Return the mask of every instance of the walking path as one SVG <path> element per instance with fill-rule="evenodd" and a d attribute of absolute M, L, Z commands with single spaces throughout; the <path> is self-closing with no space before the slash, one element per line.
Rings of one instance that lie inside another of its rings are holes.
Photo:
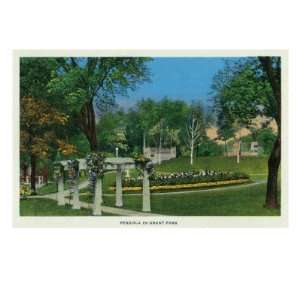
<path fill-rule="evenodd" d="M 101 208 L 104 213 L 108 213 L 116 215 L 131 216 L 159 216 L 158 214 L 146 213 L 138 211 L 136 211 L 120 208 L 105 206 L 102 205 Z M 82 202 L 80 200 L 80 203 L 81 207 L 89 209 L 91 209 L 93 208 L 93 204 L 92 203 Z M 72 205 L 72 199 L 70 202 L 71 202 Z"/>
<path fill-rule="evenodd" d="M 159 214 L 146 213 L 144 212 L 130 210 L 121 208 L 105 206 L 101 205 L 102 212 L 115 215 L 128 216 L 159 216 Z M 37 198 L 50 199 L 56 201 L 57 201 L 57 193 L 49 193 L 51 194 L 39 195 L 29 196 L 26 198 Z M 89 209 L 93 209 L 93 203 L 89 203 L 80 201 L 80 207 L 83 208 Z M 88 181 L 83 182 L 79 184 L 79 189 L 86 188 L 84 187 L 88 186 Z M 64 190 L 64 197 L 69 196 L 69 192 L 68 190 Z M 72 204 L 73 201 L 69 199 L 69 204 Z"/>

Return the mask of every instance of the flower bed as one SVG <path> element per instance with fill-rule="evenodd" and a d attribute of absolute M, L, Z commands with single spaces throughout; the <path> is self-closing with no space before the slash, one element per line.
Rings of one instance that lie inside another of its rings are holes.
<path fill-rule="evenodd" d="M 249 175 L 242 173 L 224 172 L 220 172 L 208 170 L 202 171 L 196 171 L 173 173 L 155 173 L 150 176 L 150 191 L 170 190 L 183 189 L 188 189 L 210 187 L 222 186 L 226 185 L 239 184 L 250 182 Z M 138 177 L 136 178 L 124 178 L 122 181 L 123 191 L 138 191 L 142 190 L 142 177 Z M 115 189 L 115 186 L 110 189 Z"/>
<path fill-rule="evenodd" d="M 213 187 L 230 185 L 239 184 L 250 182 L 250 180 L 248 179 L 240 179 L 236 180 L 232 180 L 222 181 L 203 183 L 187 184 L 173 185 L 155 186 L 151 186 L 150 189 L 152 191 L 174 190 L 188 189 L 199 188 L 206 188 Z M 122 190 L 125 192 L 132 192 L 141 191 L 143 187 L 124 187 Z"/>
<path fill-rule="evenodd" d="M 26 197 L 31 195 L 31 190 L 29 185 L 27 184 L 21 184 L 20 189 L 20 194 L 21 198 L 24 198 L 25 200 Z"/>

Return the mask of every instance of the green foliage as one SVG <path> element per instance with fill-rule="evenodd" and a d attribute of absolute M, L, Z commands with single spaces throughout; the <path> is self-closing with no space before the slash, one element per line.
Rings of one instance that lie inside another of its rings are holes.
<path fill-rule="evenodd" d="M 74 132 L 73 134 L 69 136 L 69 142 L 75 146 L 77 150 L 77 154 L 76 156 L 72 155 L 70 155 L 64 158 L 70 159 L 78 157 L 83 157 L 88 153 L 90 152 L 90 148 L 89 143 L 86 137 L 83 133 L 76 133 Z"/>
<path fill-rule="evenodd" d="M 124 155 L 128 153 L 127 137 L 126 128 L 126 117 L 123 111 L 119 110 L 121 111 L 110 112 L 103 114 L 101 118 L 97 124 L 97 135 L 99 142 L 98 148 L 102 151 L 110 152 L 115 154 L 115 148 L 118 147 L 120 155 Z"/>
<path fill-rule="evenodd" d="M 224 114 L 221 111 L 218 112 L 217 121 L 217 125 L 218 129 L 217 130 L 218 138 L 221 140 L 226 141 L 229 139 L 234 137 L 235 130 L 234 130 L 232 122 L 229 120 L 230 118 Z"/>
<path fill-rule="evenodd" d="M 126 94 L 127 89 L 134 89 L 142 82 L 149 79 L 149 75 L 146 63 L 150 58 L 134 57 L 70 57 L 66 58 L 57 58 L 57 63 L 59 66 L 54 78 L 48 84 L 49 91 L 53 94 L 64 98 L 64 105 L 68 106 L 70 110 L 76 113 L 80 112 L 84 103 L 91 102 L 100 110 L 105 109 L 106 105 L 112 105 L 116 94 Z"/>
<path fill-rule="evenodd" d="M 255 141 L 253 140 L 253 136 L 251 135 L 247 135 L 249 136 L 243 136 L 241 139 L 241 150 L 242 152 L 245 151 L 247 152 L 250 151 L 251 147 L 251 142 Z"/>
<path fill-rule="evenodd" d="M 216 142 L 209 139 L 204 139 L 204 140 L 202 143 L 201 142 L 197 148 L 197 156 L 218 156 L 223 155 L 224 150 L 224 146 L 217 144 Z"/>
<path fill-rule="evenodd" d="M 20 98 L 27 97 L 31 97 L 36 99 L 49 100 L 54 101 L 49 92 L 47 88 L 47 84 L 51 79 L 57 67 L 56 61 L 54 58 L 30 57 L 22 57 L 20 60 Z"/>
<path fill-rule="evenodd" d="M 228 124 L 232 124 L 235 122 L 242 124 L 250 124 L 252 120 L 259 115 L 275 118 L 276 110 L 272 90 L 268 80 L 263 76 L 260 68 L 259 68 L 257 60 L 253 59 L 242 63 L 228 65 L 214 77 L 212 88 L 213 92 L 213 97 L 215 109 L 219 118 L 225 118 Z"/>
<path fill-rule="evenodd" d="M 263 128 L 257 131 L 257 140 L 260 146 L 262 147 L 263 151 L 264 154 L 268 155 L 271 153 L 274 143 L 276 139 L 276 135 L 273 132 L 271 128 Z"/>
<path fill-rule="evenodd" d="M 160 137 L 161 138 L 163 146 L 168 147 L 180 144 L 180 138 L 181 140 L 180 132 L 185 129 L 185 122 L 190 109 L 188 104 L 184 101 L 179 99 L 171 99 L 166 97 L 158 101 L 149 98 L 147 99 L 143 99 L 137 103 L 136 108 L 131 110 L 130 113 L 140 125 L 139 127 L 135 126 L 140 134 L 139 143 L 142 143 L 142 137 L 145 133 L 147 140 L 147 146 L 158 146 Z"/>

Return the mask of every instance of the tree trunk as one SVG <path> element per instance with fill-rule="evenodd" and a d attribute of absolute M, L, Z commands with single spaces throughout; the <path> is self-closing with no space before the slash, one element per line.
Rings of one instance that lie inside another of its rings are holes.
<path fill-rule="evenodd" d="M 91 102 L 87 102 L 83 107 L 80 113 L 80 119 L 79 117 L 80 127 L 87 138 L 89 142 L 91 151 L 97 151 L 97 144 L 96 125 L 95 114 L 93 105 L 92 100 Z"/>
<path fill-rule="evenodd" d="M 281 73 L 280 58 L 277 59 L 277 64 L 275 65 L 270 57 L 259 57 L 260 62 L 271 86 L 275 99 L 275 103 L 270 104 L 275 104 L 275 118 L 278 128 L 278 135 L 273 147 L 271 154 L 268 161 L 268 177 L 267 186 L 266 201 L 265 206 L 269 208 L 275 208 L 279 207 L 278 198 L 278 172 L 280 164 L 281 158 Z"/>
<path fill-rule="evenodd" d="M 27 164 L 24 163 L 22 166 L 22 172 L 23 174 L 22 175 L 24 179 L 25 182 L 26 180 L 27 172 L 27 168 L 28 168 Z"/>
<path fill-rule="evenodd" d="M 193 165 L 193 158 L 194 152 L 193 154 L 194 150 L 194 143 L 193 139 L 191 144 L 190 159 L 190 164 Z"/>
<path fill-rule="evenodd" d="M 226 157 L 227 155 L 227 142 L 225 139 L 224 144 L 224 151 Z"/>
<path fill-rule="evenodd" d="M 145 155 L 146 141 L 146 134 L 144 130 L 143 135 L 143 152 Z"/>
<path fill-rule="evenodd" d="M 97 142 L 96 127 L 96 123 L 94 109 L 92 103 L 89 107 L 90 111 L 90 125 L 88 131 L 89 129 L 89 140 L 91 151 L 97 151 Z"/>
<path fill-rule="evenodd" d="M 268 208 L 277 208 L 279 207 L 278 198 L 278 172 L 280 164 L 281 158 L 281 142 L 280 131 L 276 140 L 273 146 L 273 148 L 270 156 L 268 162 L 268 176 L 267 187 L 266 202 L 265 206 Z"/>
<path fill-rule="evenodd" d="M 239 165 L 240 161 L 240 142 L 238 139 L 237 143 L 237 147 L 236 151 L 237 157 L 237 162 Z"/>
<path fill-rule="evenodd" d="M 159 142 L 159 147 L 158 160 L 159 166 L 161 163 L 161 150 L 162 146 L 161 148 L 162 144 L 162 136 L 160 131 Z"/>
<path fill-rule="evenodd" d="M 31 194 L 36 194 L 36 157 L 35 155 L 31 155 L 30 157 L 31 171 Z"/>

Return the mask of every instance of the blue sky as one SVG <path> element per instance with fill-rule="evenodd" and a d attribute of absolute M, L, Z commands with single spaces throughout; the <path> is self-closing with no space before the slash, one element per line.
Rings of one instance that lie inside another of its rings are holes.
<path fill-rule="evenodd" d="M 190 102 L 190 101 L 202 99 L 202 101 L 206 102 L 209 95 L 211 85 L 214 74 L 224 66 L 224 58 L 204 57 L 157 57 L 148 63 L 151 74 L 151 82 L 146 82 L 141 85 L 133 92 L 129 91 L 127 97 L 121 96 L 117 97 L 117 103 L 122 107 L 127 108 L 133 105 L 138 99 L 150 97 L 158 100 L 166 96 L 176 99 L 181 99 Z"/>

